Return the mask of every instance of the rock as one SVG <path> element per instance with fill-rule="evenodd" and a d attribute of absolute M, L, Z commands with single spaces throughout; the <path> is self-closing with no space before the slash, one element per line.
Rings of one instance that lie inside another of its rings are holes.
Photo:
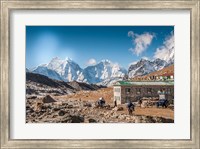
<path fill-rule="evenodd" d="M 84 103 L 84 105 L 82 106 L 87 107 L 92 107 L 92 104 L 90 103 Z"/>
<path fill-rule="evenodd" d="M 28 96 L 27 99 L 36 99 L 38 97 L 36 96 L 32 95 L 34 96 Z"/>
<path fill-rule="evenodd" d="M 71 123 L 79 123 L 84 122 L 84 117 L 80 116 L 71 116 Z"/>
<path fill-rule="evenodd" d="M 28 113 L 33 113 L 35 111 L 31 108 L 25 111 Z"/>
<path fill-rule="evenodd" d="M 99 116 L 103 117 L 105 114 L 101 113 L 99 113 Z"/>
<path fill-rule="evenodd" d="M 43 103 L 49 103 L 56 102 L 56 100 L 55 100 L 49 95 L 46 96 L 42 99 Z"/>
<path fill-rule="evenodd" d="M 111 110 L 115 111 L 123 111 L 124 110 L 123 107 L 116 107 Z"/>
<path fill-rule="evenodd" d="M 68 116 L 65 116 L 65 118 L 63 118 L 59 121 L 62 123 L 71 123 L 71 118 L 68 114 Z"/>
<path fill-rule="evenodd" d="M 140 116 L 136 116 L 135 119 L 135 123 L 141 123 L 142 121 L 142 117 Z"/>
<path fill-rule="evenodd" d="M 36 117 L 36 115 L 35 114 L 31 114 L 32 117 Z"/>
<path fill-rule="evenodd" d="M 57 111 L 58 111 L 62 108 L 59 107 L 56 107 L 52 110 Z"/>
<path fill-rule="evenodd" d="M 42 113 L 46 112 L 46 109 L 41 109 L 41 112 L 44 112 Z"/>
<path fill-rule="evenodd" d="M 42 103 L 40 102 L 36 102 L 33 106 L 33 110 L 38 112 L 39 111 L 40 111 L 42 107 Z"/>
<path fill-rule="evenodd" d="M 154 118 L 157 123 L 174 123 L 174 120 L 173 119 L 169 119 L 160 117 L 156 117 Z"/>
<path fill-rule="evenodd" d="M 147 101 L 143 101 L 141 105 L 141 108 L 146 108 L 147 106 Z"/>
<path fill-rule="evenodd" d="M 57 116 L 58 115 L 53 115 L 52 118 L 56 118 Z"/>
<path fill-rule="evenodd" d="M 73 109 L 73 105 L 68 105 L 67 108 L 71 109 L 72 107 Z"/>
<path fill-rule="evenodd" d="M 123 111 L 124 110 L 123 107 L 118 107 L 117 111 Z"/>
<path fill-rule="evenodd" d="M 98 122 L 94 119 L 90 118 L 89 121 L 89 123 L 95 123 Z"/>
<path fill-rule="evenodd" d="M 65 115 L 65 111 L 62 110 L 58 112 L 59 117 L 60 116 L 64 116 Z"/>
<path fill-rule="evenodd" d="M 82 109 L 77 109 L 77 112 L 82 112 Z"/>

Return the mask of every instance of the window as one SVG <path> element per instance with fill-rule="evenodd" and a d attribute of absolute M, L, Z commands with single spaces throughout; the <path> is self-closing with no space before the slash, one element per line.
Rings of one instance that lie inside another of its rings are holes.
<path fill-rule="evenodd" d="M 119 96 L 118 96 L 116 96 L 114 97 L 116 101 L 121 99 L 120 98 Z"/>
<path fill-rule="evenodd" d="M 171 89 L 169 87 L 167 90 L 167 94 L 171 94 Z"/>
<path fill-rule="evenodd" d="M 147 93 L 152 93 L 152 88 L 147 88 Z"/>
<path fill-rule="evenodd" d="M 141 88 L 136 88 L 136 92 L 137 94 L 141 94 Z"/>
<path fill-rule="evenodd" d="M 126 97 L 126 103 L 130 102 L 131 101 L 130 97 Z"/>
<path fill-rule="evenodd" d="M 128 95 L 130 92 L 130 88 L 125 88 L 125 91 Z"/>
<path fill-rule="evenodd" d="M 114 88 L 115 93 L 116 92 L 120 92 L 120 88 Z"/>

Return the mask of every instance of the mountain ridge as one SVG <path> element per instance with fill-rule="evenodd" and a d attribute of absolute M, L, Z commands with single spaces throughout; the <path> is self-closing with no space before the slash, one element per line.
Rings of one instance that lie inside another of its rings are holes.
<path fill-rule="evenodd" d="M 66 82 L 53 79 L 50 78 L 44 75 L 28 72 L 26 72 L 26 91 L 27 95 L 31 95 L 32 94 L 40 96 L 48 94 L 55 95 L 55 96 L 60 95 L 70 94 L 74 93 L 78 91 L 85 90 L 96 90 L 102 88 L 104 88 L 104 86 L 97 85 L 93 84 L 89 84 L 81 82 L 74 81 L 70 82 Z"/>
<path fill-rule="evenodd" d="M 91 84 L 106 85 L 110 86 L 113 83 L 117 81 L 121 80 L 128 74 L 129 78 L 132 78 L 138 76 L 143 76 L 148 74 L 152 72 L 158 71 L 174 63 L 174 58 L 173 54 L 170 54 L 168 59 L 169 61 L 167 62 L 164 60 L 157 58 L 153 60 L 149 60 L 143 58 L 138 61 L 131 64 L 127 70 L 119 65 L 118 63 L 114 63 L 109 60 L 105 59 L 94 65 L 88 66 L 84 69 L 79 66 L 76 62 L 69 58 L 67 58 L 63 60 L 57 57 L 53 58 L 48 64 L 43 64 L 36 67 L 32 70 L 26 69 L 29 72 L 36 73 L 47 76 L 49 78 L 67 82 L 75 81 L 88 83 Z"/>
<path fill-rule="evenodd" d="M 99 83 L 103 81 L 108 79 L 112 79 L 116 78 L 123 77 L 127 72 L 125 68 L 119 66 L 119 64 L 113 63 L 111 61 L 107 60 L 103 60 L 98 63 L 95 65 L 89 66 L 83 69 L 75 62 L 72 60 L 68 58 L 64 60 L 59 59 L 61 58 L 55 57 L 48 64 L 44 65 L 44 64 L 37 67 L 30 72 L 37 73 L 38 73 L 49 77 L 53 79 L 60 80 L 68 82 L 74 81 L 90 83 Z"/>

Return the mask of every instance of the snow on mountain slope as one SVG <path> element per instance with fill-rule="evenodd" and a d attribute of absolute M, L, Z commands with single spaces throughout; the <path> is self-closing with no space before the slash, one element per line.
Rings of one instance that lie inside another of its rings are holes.
<path fill-rule="evenodd" d="M 68 58 L 64 60 L 62 60 L 57 57 L 55 58 L 53 58 L 47 66 L 49 70 L 50 69 L 56 71 L 62 78 L 64 80 L 68 82 L 75 80 L 77 80 L 80 76 L 81 75 L 83 70 L 80 67 L 80 66 L 69 58 Z"/>
<path fill-rule="evenodd" d="M 32 72 L 35 73 L 39 74 L 44 75 L 52 79 L 59 80 L 63 80 L 58 73 L 53 70 L 49 69 L 48 69 L 46 64 L 42 65 L 41 65 L 35 68 Z"/>
<path fill-rule="evenodd" d="M 166 66 L 167 66 L 167 62 L 163 60 L 159 59 L 156 59 L 152 61 L 146 59 L 142 59 L 136 63 L 129 66 L 128 72 L 129 78 L 131 78 L 135 76 L 140 76 L 145 75 L 152 72 L 162 69 Z"/>
<path fill-rule="evenodd" d="M 108 79 L 113 80 L 115 78 L 125 77 L 123 76 L 128 72 L 123 68 L 121 67 L 117 64 L 115 64 L 108 60 L 103 60 L 97 64 L 93 66 L 88 66 L 88 67 L 84 69 L 83 73 L 84 77 L 84 81 L 92 83 L 98 83 L 104 81 Z"/>
<path fill-rule="evenodd" d="M 32 72 L 41 74 L 57 80 L 63 80 L 67 82 L 76 81 L 80 82 L 93 83 L 99 83 L 106 80 L 106 82 L 110 82 L 109 79 L 113 81 L 116 79 L 121 78 L 127 73 L 126 69 L 123 68 L 119 66 L 119 65 L 108 60 L 103 60 L 95 65 L 91 66 L 86 67 L 88 68 L 83 69 L 76 63 L 70 59 L 68 58 L 64 60 L 60 59 L 58 57 L 51 59 L 50 63 L 36 67 Z"/>

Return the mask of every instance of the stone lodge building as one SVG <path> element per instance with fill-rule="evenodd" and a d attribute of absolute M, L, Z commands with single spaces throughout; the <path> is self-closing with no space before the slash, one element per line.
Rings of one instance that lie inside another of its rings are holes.
<path fill-rule="evenodd" d="M 119 81 L 113 86 L 114 94 L 114 101 L 116 101 L 118 105 L 119 104 L 123 104 L 129 102 L 127 101 L 131 101 L 133 102 L 138 100 L 144 97 L 159 97 L 159 92 L 162 91 L 164 92 L 165 96 L 165 98 L 169 100 L 174 99 L 174 82 L 172 81 L 133 81 Z"/>

